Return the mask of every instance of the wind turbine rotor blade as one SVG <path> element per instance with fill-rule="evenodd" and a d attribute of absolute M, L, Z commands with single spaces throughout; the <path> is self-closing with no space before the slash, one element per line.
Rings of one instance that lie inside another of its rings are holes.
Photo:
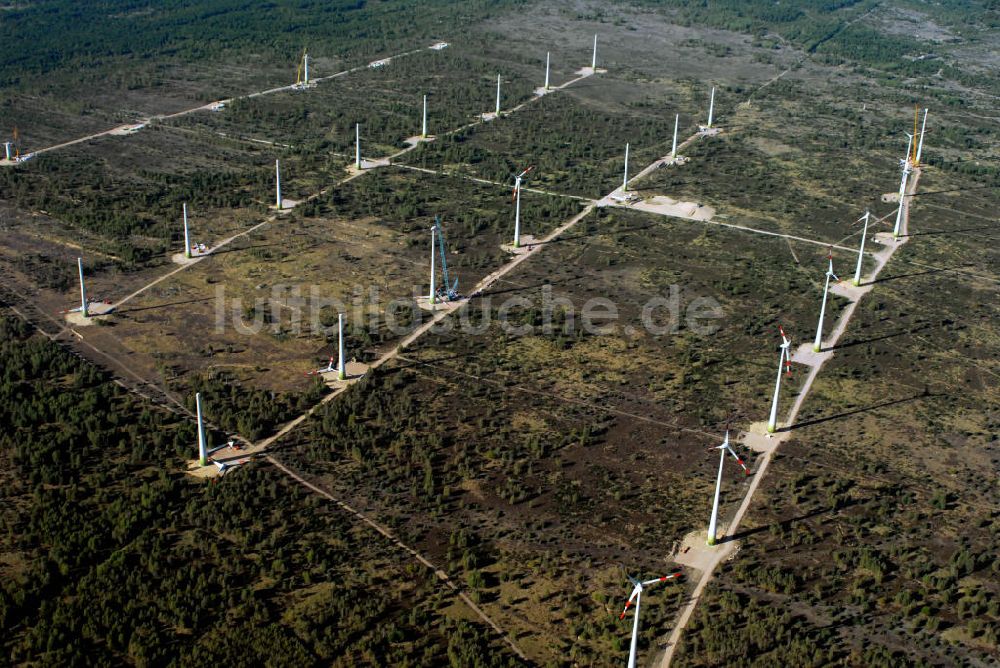
<path fill-rule="evenodd" d="M 623 611 L 620 616 L 620 620 L 623 620 L 629 609 L 632 605 L 633 601 L 641 591 L 642 587 L 641 583 L 637 582 L 635 587 L 634 587 L 632 592 L 624 607 Z"/>
<path fill-rule="evenodd" d="M 734 451 L 732 447 L 727 445 L 727 450 L 736 461 L 739 466 L 743 469 L 744 473 L 748 476 L 750 475 L 749 469 L 741 457 Z"/>

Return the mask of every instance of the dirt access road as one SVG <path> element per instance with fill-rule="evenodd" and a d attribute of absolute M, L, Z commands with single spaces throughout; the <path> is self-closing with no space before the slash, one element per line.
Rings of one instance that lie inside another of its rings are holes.
<path fill-rule="evenodd" d="M 779 430 L 771 439 L 770 447 L 766 449 L 743 499 L 735 514 L 724 531 L 728 537 L 735 534 L 746 514 L 758 488 L 780 443 L 790 437 L 797 416 L 823 364 L 834 355 L 833 348 L 846 329 L 856 309 L 861 297 L 871 289 L 875 280 L 897 249 L 908 241 L 909 206 L 918 184 L 921 171 L 917 167 L 909 183 L 907 196 L 901 204 L 903 212 L 899 239 L 883 238 L 884 246 L 882 251 L 875 254 L 876 264 L 871 274 L 864 279 L 861 290 L 852 291 L 848 288 L 842 293 L 849 298 L 853 297 L 830 333 L 824 340 L 823 350 L 809 358 L 810 363 L 808 375 L 798 395 L 782 424 L 789 425 Z M 665 652 L 660 662 L 660 668 L 669 668 L 681 636 L 717 566 L 733 555 L 738 546 L 737 542 L 723 537 L 714 548 L 697 545 L 693 554 L 684 560 L 695 563 L 702 573 L 689 600 L 681 611 L 673 629 L 670 634 Z M 793 361 L 800 361 L 798 352 Z M 684 543 L 692 543 L 689 536 Z"/>

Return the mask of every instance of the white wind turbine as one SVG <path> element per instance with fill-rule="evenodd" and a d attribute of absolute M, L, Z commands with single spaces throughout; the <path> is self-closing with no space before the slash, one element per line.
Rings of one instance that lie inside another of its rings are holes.
<path fill-rule="evenodd" d="M 744 462 L 731 447 L 729 439 L 729 431 L 727 430 L 722 444 L 712 449 L 720 450 L 720 459 L 713 504 L 713 508 L 708 531 L 707 544 L 711 546 L 715 545 L 716 541 L 718 511 L 724 462 L 727 450 L 743 470 L 746 476 L 750 475 L 749 469 Z"/>
<path fill-rule="evenodd" d="M 783 368 L 785 373 L 791 377 L 791 362 L 789 349 L 791 344 L 791 340 L 786 335 L 781 326 L 779 324 L 779 331 L 783 341 L 780 348 L 778 371 L 777 376 L 767 429 L 769 433 L 775 432 L 777 423 L 777 414 Z"/>
<path fill-rule="evenodd" d="M 644 581 L 639 580 L 630 576 L 626 576 L 634 586 L 631 595 L 627 601 L 624 609 L 620 616 L 620 620 L 623 620 L 634 600 L 635 606 L 633 626 L 628 664 L 628 668 L 635 668 L 636 664 L 638 635 L 639 628 L 640 601 L 643 590 L 648 586 L 661 582 L 681 577 L 681 572 L 677 571 L 668 575 L 653 579 Z"/>
<path fill-rule="evenodd" d="M 828 254 L 828 270 L 825 277 L 825 283 L 824 290 L 819 317 L 818 325 L 813 347 L 813 352 L 820 352 L 822 348 L 822 343 L 823 325 L 831 278 L 835 279 L 839 281 L 833 270 L 832 261 L 832 248 Z"/>
<path fill-rule="evenodd" d="M 496 94 L 495 115 L 499 119 L 501 108 L 501 74 L 498 74 L 497 79 L 497 90 Z"/>
<path fill-rule="evenodd" d="M 902 160 L 902 172 L 901 183 L 898 196 L 898 200 L 899 206 L 896 213 L 896 218 L 893 231 L 893 238 L 897 239 L 900 233 L 903 215 L 904 203 L 907 181 L 910 171 L 910 163 L 909 158 Z"/>
<path fill-rule="evenodd" d="M 521 187 L 522 179 L 530 172 L 534 169 L 534 166 L 530 166 L 515 176 L 515 182 L 513 190 L 513 197 L 515 201 L 515 223 L 513 247 L 520 248 L 520 221 Z"/>
<path fill-rule="evenodd" d="M 866 240 L 868 227 L 870 216 L 870 211 L 866 210 L 865 214 L 855 222 L 864 222 L 863 230 L 859 249 L 855 275 L 852 282 L 855 287 L 860 285 L 864 253 L 864 249 Z"/>
<path fill-rule="evenodd" d="M 625 149 L 624 169 L 623 182 L 622 190 L 623 194 L 627 192 L 628 186 L 628 166 L 630 145 L 631 144 L 627 143 Z"/>
<path fill-rule="evenodd" d="M 919 167 L 920 163 L 924 138 L 925 135 L 927 118 L 929 110 L 925 107 L 923 121 L 919 135 L 919 141 L 915 156 L 915 166 Z"/>

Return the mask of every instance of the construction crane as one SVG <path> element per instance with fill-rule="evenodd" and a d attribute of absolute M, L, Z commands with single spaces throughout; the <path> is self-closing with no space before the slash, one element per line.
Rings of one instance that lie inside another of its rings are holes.
<path fill-rule="evenodd" d="M 446 244 L 439 216 L 435 216 L 435 226 L 437 229 L 443 278 L 443 288 L 438 290 L 438 297 L 452 301 L 460 298 L 457 292 L 458 282 L 457 276 L 451 285 L 448 270 L 446 256 Z"/>

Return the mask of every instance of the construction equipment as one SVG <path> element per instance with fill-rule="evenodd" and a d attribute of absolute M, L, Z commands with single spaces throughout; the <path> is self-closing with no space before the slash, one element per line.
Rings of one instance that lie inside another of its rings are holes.
<path fill-rule="evenodd" d="M 439 216 L 435 216 L 435 226 L 437 233 L 441 260 L 443 280 L 443 287 L 437 290 L 437 297 L 443 299 L 450 301 L 454 301 L 460 297 L 457 291 L 458 285 L 458 278 L 456 277 L 453 284 L 450 281 L 446 257 L 446 243 Z"/>

